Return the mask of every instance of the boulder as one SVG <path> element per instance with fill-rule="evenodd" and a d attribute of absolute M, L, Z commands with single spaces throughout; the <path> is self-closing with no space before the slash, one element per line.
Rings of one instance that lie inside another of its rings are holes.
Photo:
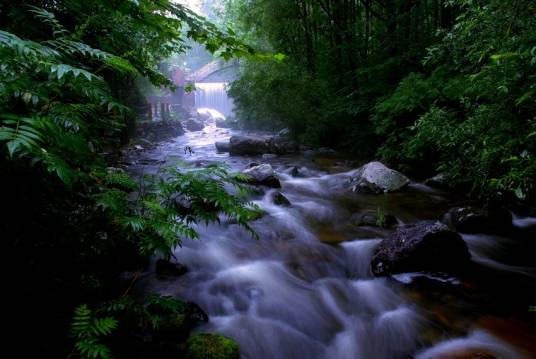
<path fill-rule="evenodd" d="M 240 357 L 239 346 L 235 341 L 219 334 L 213 333 L 199 333 L 189 338 L 186 343 L 186 352 L 185 359 L 239 359 Z"/>
<path fill-rule="evenodd" d="M 230 154 L 235 155 L 258 155 L 270 152 L 269 138 L 263 136 L 251 135 L 238 135 L 230 137 Z"/>
<path fill-rule="evenodd" d="M 387 214 L 381 215 L 377 213 L 354 213 L 350 218 L 350 222 L 355 225 L 360 226 L 370 226 L 377 227 L 390 228 L 397 224 L 397 220 L 394 216 Z"/>
<path fill-rule="evenodd" d="M 188 272 L 188 268 L 180 263 L 174 263 L 163 259 L 159 259 L 156 263 L 156 270 L 155 268 L 156 274 L 160 277 L 175 277 L 180 276 Z"/>
<path fill-rule="evenodd" d="M 404 272 L 427 271 L 455 272 L 464 268 L 470 261 L 471 256 L 466 244 L 458 233 L 452 231 L 443 223 L 432 221 L 423 221 L 413 224 L 399 226 L 394 233 L 382 241 L 375 250 L 371 262 L 371 269 L 374 275 L 381 276 Z"/>
<path fill-rule="evenodd" d="M 351 181 L 353 190 L 359 192 L 378 194 L 388 192 L 392 192 L 400 190 L 409 184 L 409 179 L 399 172 L 391 169 L 379 162 L 371 162 L 356 170 L 352 175 Z"/>
<path fill-rule="evenodd" d="M 453 230 L 464 233 L 495 233 L 502 234 L 507 233 L 512 230 L 512 215 L 506 208 L 488 209 L 475 208 L 470 206 L 468 207 L 457 207 L 450 209 L 444 217 L 443 222 L 445 223 Z"/>
<path fill-rule="evenodd" d="M 290 171 L 290 175 L 293 177 L 303 177 L 303 176 L 301 172 L 299 167 L 298 166 L 294 166 Z"/>
<path fill-rule="evenodd" d="M 231 123 L 227 122 L 226 119 L 222 118 L 217 118 L 216 117 L 215 122 L 216 127 L 223 128 L 229 128 L 231 127 Z"/>
<path fill-rule="evenodd" d="M 201 120 L 194 118 L 188 118 L 190 119 L 186 120 L 184 126 L 185 124 L 186 129 L 193 132 L 194 131 L 199 131 L 203 130 L 205 126 L 203 122 Z"/>
<path fill-rule="evenodd" d="M 297 152 L 299 148 L 297 144 L 291 139 L 287 136 L 276 135 L 270 139 L 269 144 L 270 149 L 273 153 L 278 154 L 287 154 Z"/>
<path fill-rule="evenodd" d="M 286 207 L 291 206 L 291 204 L 289 200 L 280 192 L 276 191 L 278 192 L 273 192 L 271 195 L 271 199 L 273 203 L 277 205 Z"/>
<path fill-rule="evenodd" d="M 431 187 L 442 188 L 448 188 L 448 183 L 444 174 L 441 173 L 425 180 L 424 184 Z"/>
<path fill-rule="evenodd" d="M 260 164 L 262 165 L 255 166 L 248 168 L 242 172 L 250 177 L 248 183 L 256 185 L 262 185 L 270 187 L 274 187 L 278 188 L 282 186 L 276 174 L 271 165 L 267 164 Z"/>
<path fill-rule="evenodd" d="M 230 143 L 227 141 L 217 141 L 215 144 L 215 146 L 217 150 L 217 152 L 224 153 L 226 153 L 230 151 Z"/>
<path fill-rule="evenodd" d="M 155 142 L 165 141 L 184 134 L 184 130 L 182 124 L 178 121 L 156 121 L 154 122 L 144 122 L 139 125 L 136 130 L 136 136 L 139 138 L 138 141 L 143 142 L 143 146 L 147 148 L 153 148 Z"/>

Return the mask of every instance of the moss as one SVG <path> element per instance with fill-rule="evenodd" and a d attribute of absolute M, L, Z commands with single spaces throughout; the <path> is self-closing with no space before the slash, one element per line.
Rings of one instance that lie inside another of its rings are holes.
<path fill-rule="evenodd" d="M 213 333 L 202 333 L 190 337 L 186 343 L 187 348 L 186 355 L 186 359 L 240 359 L 239 348 L 238 344 L 234 341 L 221 335 Z"/>

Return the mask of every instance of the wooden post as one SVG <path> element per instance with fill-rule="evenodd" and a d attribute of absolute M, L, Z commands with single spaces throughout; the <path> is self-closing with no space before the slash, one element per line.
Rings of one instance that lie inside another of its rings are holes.
<path fill-rule="evenodd" d="M 161 119 L 162 121 L 166 121 L 165 105 L 162 101 L 160 104 L 161 112 L 160 110 Z"/>
<path fill-rule="evenodd" d="M 152 111 L 153 113 L 152 108 L 152 103 L 149 103 L 148 110 L 148 114 L 147 112 L 148 118 L 148 119 L 151 123 L 152 121 L 152 115 L 153 117 Z"/>

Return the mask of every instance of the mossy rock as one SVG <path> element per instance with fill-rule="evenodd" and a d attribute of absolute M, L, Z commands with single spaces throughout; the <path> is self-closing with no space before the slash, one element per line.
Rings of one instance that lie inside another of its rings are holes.
<path fill-rule="evenodd" d="M 192 336 L 186 341 L 186 359 L 240 359 L 239 347 L 237 343 L 231 339 L 215 333 L 203 333 Z"/>

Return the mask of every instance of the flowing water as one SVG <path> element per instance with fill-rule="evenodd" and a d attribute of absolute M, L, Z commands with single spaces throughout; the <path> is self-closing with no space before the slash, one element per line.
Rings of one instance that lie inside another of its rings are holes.
<path fill-rule="evenodd" d="M 478 267 L 477 274 L 464 278 L 451 277 L 445 274 L 409 273 L 387 278 L 375 278 L 370 273 L 369 262 L 375 247 L 390 230 L 350 225 L 351 213 L 382 209 L 395 216 L 401 223 L 424 219 L 439 219 L 458 199 L 420 184 L 412 184 L 403 192 L 377 196 L 356 194 L 345 189 L 347 173 L 355 165 L 345 158 L 325 158 L 297 155 L 280 157 L 267 161 L 254 157 L 235 157 L 216 153 L 214 142 L 227 139 L 234 131 L 207 126 L 203 132 L 191 132 L 134 157 L 130 169 L 137 173 L 156 172 L 161 166 L 177 164 L 199 167 L 215 162 L 224 162 L 238 172 L 252 162 L 270 162 L 282 181 L 281 191 L 293 204 L 289 207 L 277 206 L 270 201 L 272 189 L 262 189 L 251 198 L 268 214 L 252 223 L 260 237 L 257 241 L 237 225 L 223 221 L 221 225 L 199 225 L 200 241 L 186 241 L 175 251 L 176 259 L 190 268 L 186 275 L 172 280 L 160 280 L 150 274 L 145 282 L 145 290 L 196 302 L 210 315 L 210 322 L 197 330 L 221 333 L 238 341 L 243 358 L 349 358 L 356 359 L 439 358 L 444 353 L 476 349 L 492 353 L 498 358 L 532 358 L 535 353 L 534 322 L 530 322 L 527 302 L 535 298 L 526 294 L 536 289 L 533 256 L 509 256 L 508 250 L 516 239 L 477 235 L 464 235 Z M 528 228 L 534 224 L 532 218 L 516 218 L 518 228 Z M 303 177 L 293 177 L 289 174 L 295 165 Z M 184 146 L 190 146 L 194 152 L 185 154 Z"/>
<path fill-rule="evenodd" d="M 195 108 L 208 108 L 216 110 L 227 118 L 232 113 L 233 105 L 232 99 L 227 94 L 227 83 L 195 83 Z"/>

